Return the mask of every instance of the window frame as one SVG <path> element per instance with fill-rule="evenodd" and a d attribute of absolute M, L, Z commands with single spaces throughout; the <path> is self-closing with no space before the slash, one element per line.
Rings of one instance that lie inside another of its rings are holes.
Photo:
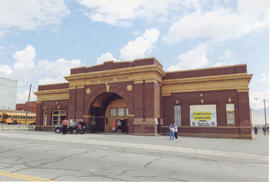
<path fill-rule="evenodd" d="M 178 126 L 182 126 L 182 115 L 181 110 L 182 112 L 182 106 L 179 104 L 175 104 L 174 107 L 173 112 L 174 110 L 173 114 L 174 112 L 173 117 L 174 115 L 174 121 L 177 125 Z M 180 107 L 180 112 L 179 110 L 180 115 L 179 117 L 180 119 L 179 123 L 177 120 L 176 122 L 176 117 L 175 108 L 177 107 L 175 106 Z"/>
<path fill-rule="evenodd" d="M 235 125 L 236 120 L 235 105 L 234 103 L 226 103 L 226 118 L 227 126 L 229 126 L 234 127 Z M 229 123 L 228 116 L 229 113 L 232 113 L 233 115 L 233 123 Z M 227 108 L 227 105 L 233 105 L 233 110 L 229 110 L 227 109 L 229 106 Z"/>

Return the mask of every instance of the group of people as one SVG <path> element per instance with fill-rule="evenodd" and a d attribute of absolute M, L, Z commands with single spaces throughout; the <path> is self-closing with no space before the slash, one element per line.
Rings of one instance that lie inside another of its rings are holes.
<path fill-rule="evenodd" d="M 258 128 L 255 124 L 254 131 L 255 135 L 259 134 L 258 133 Z M 269 129 L 265 127 L 267 126 L 265 126 L 262 128 L 264 135 L 266 135 L 266 131 Z"/>
<path fill-rule="evenodd" d="M 72 120 L 70 120 L 64 119 L 62 122 L 63 129 L 62 134 L 67 134 L 68 130 L 68 128 L 74 128 L 76 125 L 77 124 L 79 129 L 81 129 L 81 127 L 82 127 L 80 123 L 77 123 Z"/>
<path fill-rule="evenodd" d="M 169 127 L 170 133 L 170 140 L 174 140 L 174 138 L 177 139 L 178 137 L 178 127 L 175 122 L 172 124 L 171 123 Z"/>
<path fill-rule="evenodd" d="M 112 124 L 112 131 L 115 132 L 117 128 L 117 132 L 120 134 L 122 131 L 121 132 L 122 128 L 122 124 L 121 120 L 116 120 L 118 121 L 113 121 Z"/>

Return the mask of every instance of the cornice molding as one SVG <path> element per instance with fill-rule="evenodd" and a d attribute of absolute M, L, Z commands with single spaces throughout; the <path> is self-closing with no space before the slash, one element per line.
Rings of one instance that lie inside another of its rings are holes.
<path fill-rule="evenodd" d="M 69 93 L 69 88 L 65 89 L 57 89 L 47 90 L 37 91 L 39 92 L 34 92 L 34 94 L 38 96 L 39 95 L 55 94 L 65 93 Z"/>
<path fill-rule="evenodd" d="M 146 66 L 141 66 L 125 68 L 114 69 L 101 71 L 92 72 L 75 74 L 68 76 L 64 77 L 65 79 L 69 81 L 79 79 L 94 78 L 98 78 L 114 76 L 122 75 L 128 75 L 132 73 L 139 73 L 148 72 L 152 72 L 154 71 L 159 73 L 161 77 L 162 76 L 165 76 L 165 72 L 159 67 L 156 65 L 148 65 Z"/>
<path fill-rule="evenodd" d="M 201 82 L 210 81 L 214 81 L 219 80 L 217 81 L 225 80 L 242 79 L 249 79 L 249 82 L 254 74 L 241 73 L 237 73 L 239 74 L 232 74 L 222 75 L 208 76 L 204 76 L 196 77 L 186 78 L 172 79 L 164 80 L 162 81 L 162 85 L 174 84 L 181 83 Z"/>
<path fill-rule="evenodd" d="M 248 87 L 250 81 L 252 77 L 252 74 L 241 73 L 241 74 L 220 75 L 212 76 L 197 77 L 191 78 L 175 79 L 167 80 L 163 80 L 162 85 L 162 96 L 170 96 L 170 94 L 175 93 L 191 92 L 202 91 L 206 91 L 227 90 L 236 90 L 239 92 L 248 92 L 249 88 Z"/>

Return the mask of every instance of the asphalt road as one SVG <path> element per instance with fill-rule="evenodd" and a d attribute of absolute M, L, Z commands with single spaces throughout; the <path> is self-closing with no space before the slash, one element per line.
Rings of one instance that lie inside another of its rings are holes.
<path fill-rule="evenodd" d="M 244 182 L 253 181 L 261 182 L 268 181 L 268 137 L 260 135 L 255 137 L 254 140 L 218 139 L 183 137 L 176 141 L 169 141 L 169 138 L 165 136 L 147 137 L 124 135 L 109 135 L 95 134 L 73 135 L 57 135 L 53 133 L 46 132 L 26 131 L 0 131 L 0 181 L 97 181 L 182 181 L 186 182 L 191 181 L 223 182 L 221 181 Z"/>

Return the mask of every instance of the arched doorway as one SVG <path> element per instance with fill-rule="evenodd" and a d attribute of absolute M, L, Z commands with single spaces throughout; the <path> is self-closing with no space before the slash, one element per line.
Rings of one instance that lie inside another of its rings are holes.
<path fill-rule="evenodd" d="M 120 120 L 122 124 L 122 131 L 127 133 L 128 131 L 128 108 L 126 103 L 122 97 L 115 93 L 110 92 L 106 92 L 98 96 L 92 103 L 89 111 L 91 116 L 90 127 L 91 132 L 106 132 L 110 133 L 114 132 L 112 129 L 112 123 L 117 121 Z"/>

